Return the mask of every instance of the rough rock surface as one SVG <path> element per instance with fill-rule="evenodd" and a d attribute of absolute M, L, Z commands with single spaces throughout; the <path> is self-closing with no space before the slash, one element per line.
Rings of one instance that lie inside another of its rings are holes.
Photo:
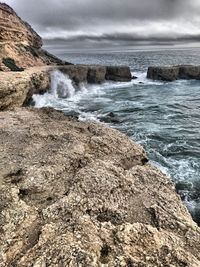
<path fill-rule="evenodd" d="M 42 40 L 40 36 L 33 30 L 29 24 L 25 22 L 20 19 L 12 8 L 5 4 L 0 3 L 0 71 L 5 71 L 14 70 L 16 66 L 7 67 L 9 66 L 6 62 L 10 59 L 14 60 L 17 67 L 20 68 L 24 68 L 36 66 L 40 66 L 54 64 L 59 64 L 57 65 L 65 64 L 69 64 L 57 58 L 41 48 L 42 46 Z"/>
<path fill-rule="evenodd" d="M 29 69 L 22 72 L 2 72 L 0 76 L 0 111 L 11 109 L 14 107 L 25 105 L 29 103 L 32 98 L 32 94 L 40 94 L 45 93 L 48 89 L 50 85 L 50 77 L 49 72 L 50 68 L 46 67 L 35 67 Z"/>
<path fill-rule="evenodd" d="M 174 190 L 174 184 L 156 168 L 148 162 L 144 149 L 124 135 L 113 129 L 90 121 L 83 123 L 51 109 L 18 108 L 14 110 L 0 113 L 0 149 L 1 153 L 0 174 L 0 267 L 17 266 L 21 267 L 66 266 L 76 267 L 81 266 L 174 266 L 200 266 L 200 230 L 192 220 L 187 210 Z"/>
<path fill-rule="evenodd" d="M 148 68 L 147 77 L 148 78 L 155 80 L 174 81 L 174 80 L 183 79 L 195 79 L 200 80 L 200 66 L 184 65 L 179 65 L 181 66 L 163 67 L 150 67 Z"/>

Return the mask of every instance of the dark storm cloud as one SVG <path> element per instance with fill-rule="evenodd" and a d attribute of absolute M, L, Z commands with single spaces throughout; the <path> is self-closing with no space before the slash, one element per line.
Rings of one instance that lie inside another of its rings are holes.
<path fill-rule="evenodd" d="M 62 38 L 68 40 L 80 39 L 97 40 L 125 40 L 130 41 L 139 40 L 148 40 L 187 39 L 198 38 L 200 33 L 199 28 L 199 24 L 200 0 L 102 0 L 98 1 L 94 0 L 7 0 L 5 2 L 11 5 L 18 13 L 22 18 L 30 22 L 41 35 L 46 38 Z"/>

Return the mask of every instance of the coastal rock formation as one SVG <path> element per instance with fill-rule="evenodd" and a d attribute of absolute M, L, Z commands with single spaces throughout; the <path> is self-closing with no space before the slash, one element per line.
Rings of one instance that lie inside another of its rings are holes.
<path fill-rule="evenodd" d="M 125 66 L 115 67 L 117 66 L 108 66 L 107 69 L 106 74 L 106 78 L 107 80 L 120 81 L 125 81 L 123 82 L 130 81 L 132 78 L 131 73 L 129 67 Z"/>
<path fill-rule="evenodd" d="M 67 74 L 69 78 L 73 81 L 75 86 L 77 86 L 77 90 L 79 90 L 79 83 L 100 83 L 104 82 L 108 78 L 112 79 L 116 76 L 106 77 L 106 71 L 112 67 L 100 66 L 72 65 L 67 66 L 50 66 L 36 67 L 30 68 L 22 72 L 2 72 L 0 76 L 0 111 L 11 109 L 14 107 L 17 107 L 30 104 L 33 94 L 42 94 L 50 89 L 51 85 L 50 71 L 57 69 L 61 71 L 62 73 Z M 117 76 L 117 79 L 122 81 L 126 80 L 130 73 L 130 69 L 126 67 L 117 66 L 113 69 L 118 70 L 117 73 L 120 73 L 120 69 L 122 68 L 121 76 Z"/>
<path fill-rule="evenodd" d="M 149 163 L 143 148 L 121 133 L 106 126 L 89 121 L 83 123 L 72 117 L 67 117 L 52 109 L 18 108 L 10 111 L 0 113 L 0 149 L 1 153 L 0 174 L 0 266 L 33 267 L 52 266 L 150 266 L 187 266 L 196 267 L 200 266 L 200 231 L 176 193 L 172 182 L 156 168 Z"/>
<path fill-rule="evenodd" d="M 64 73 L 68 75 L 70 79 L 71 79 L 77 84 L 82 83 L 80 82 L 95 83 L 101 83 L 105 81 L 105 80 L 120 81 L 120 82 L 131 81 L 132 78 L 130 68 L 127 66 L 99 66 L 79 65 L 74 65 L 72 66 L 64 66 L 59 67 L 59 70 Z"/>
<path fill-rule="evenodd" d="M 59 64 L 57 65 L 65 64 L 69 64 L 57 58 L 41 48 L 42 46 L 42 40 L 40 36 L 33 30 L 29 24 L 21 20 L 12 8 L 5 4 L 0 3 L 0 50 L 0 71 L 10 71 L 8 70 L 17 71 L 21 71 L 26 68 L 36 66 L 40 66 L 54 64 Z"/>
<path fill-rule="evenodd" d="M 49 67 L 34 67 L 36 68 L 31 68 L 22 72 L 2 72 L 0 76 L 0 111 L 11 109 L 14 107 L 18 107 L 24 105 L 29 104 L 32 98 L 32 94 L 41 94 L 46 92 L 50 87 L 50 82 Z"/>
<path fill-rule="evenodd" d="M 172 81 L 180 79 L 195 79 L 200 80 L 200 66 L 184 65 L 179 65 L 181 66 L 163 67 L 150 67 L 148 68 L 147 77 L 148 78 L 155 80 Z"/>

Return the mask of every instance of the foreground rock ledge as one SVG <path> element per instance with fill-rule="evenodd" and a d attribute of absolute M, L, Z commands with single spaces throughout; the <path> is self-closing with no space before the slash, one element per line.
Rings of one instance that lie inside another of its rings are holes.
<path fill-rule="evenodd" d="M 200 80 L 200 66 L 186 65 L 178 65 L 180 66 L 164 67 L 150 67 L 148 68 L 147 77 L 148 78 L 155 80 L 172 81 L 180 79 L 193 79 Z"/>
<path fill-rule="evenodd" d="M 30 108 L 18 108 L 11 111 L 0 113 L 0 149 L 1 153 L 0 170 L 0 206 L 1 210 L 0 221 L 0 266 L 42 266 L 169 266 L 200 266 L 200 232 L 187 210 L 174 190 L 174 184 L 156 168 L 148 162 L 144 149 L 119 132 L 108 127 L 90 121 L 83 123 L 71 117 L 67 117 L 58 112 L 48 108 L 39 110 Z"/>

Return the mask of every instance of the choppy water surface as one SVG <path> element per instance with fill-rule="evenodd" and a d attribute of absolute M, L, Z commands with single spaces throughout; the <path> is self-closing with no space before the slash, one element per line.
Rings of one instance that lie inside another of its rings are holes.
<path fill-rule="evenodd" d="M 52 85 L 51 92 L 47 93 L 43 96 L 34 96 L 36 107 L 51 106 L 62 111 L 66 114 L 73 114 L 78 115 L 81 120 L 91 119 L 98 121 L 106 121 L 113 127 L 130 136 L 132 140 L 136 141 L 143 145 L 153 165 L 157 166 L 173 180 L 176 184 L 176 188 L 182 199 L 189 209 L 194 219 L 200 224 L 200 81 L 178 81 L 169 83 L 165 82 L 154 82 L 145 78 L 148 65 L 157 65 L 193 64 L 200 65 L 200 49 L 193 49 L 161 51 L 138 51 L 116 52 L 66 53 L 61 49 L 51 51 L 64 59 L 74 63 L 93 64 L 130 65 L 133 74 L 139 78 L 130 82 L 121 83 L 113 82 L 107 82 L 101 85 L 82 85 L 79 92 L 76 91 L 71 82 L 66 76 L 55 70 L 52 74 Z"/>

